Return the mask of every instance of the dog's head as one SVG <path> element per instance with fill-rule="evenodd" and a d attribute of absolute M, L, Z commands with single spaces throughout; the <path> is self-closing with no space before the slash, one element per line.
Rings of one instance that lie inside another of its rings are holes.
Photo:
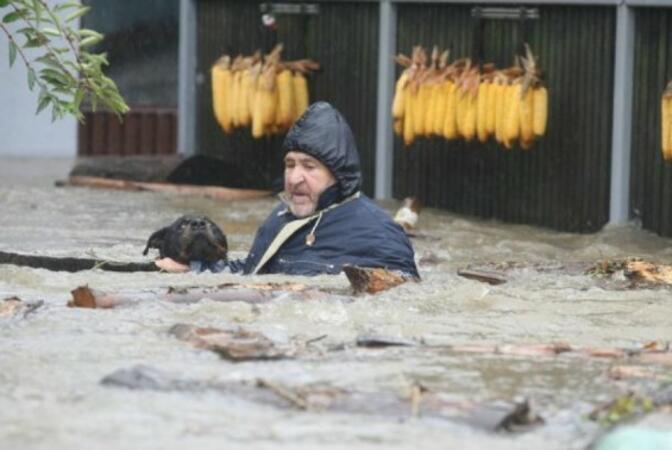
<path fill-rule="evenodd" d="M 211 220 L 204 216 L 185 215 L 175 220 L 172 224 L 153 233 L 148 240 L 142 255 L 147 255 L 149 248 L 158 248 L 160 258 L 168 257 L 182 263 L 187 263 L 191 261 L 200 261 L 213 262 L 221 259 L 226 260 L 228 248 L 226 237 L 220 228 Z"/>

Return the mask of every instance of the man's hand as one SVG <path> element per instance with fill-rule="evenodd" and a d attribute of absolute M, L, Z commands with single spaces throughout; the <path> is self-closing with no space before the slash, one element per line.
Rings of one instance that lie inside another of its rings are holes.
<path fill-rule="evenodd" d="M 170 258 L 166 257 L 167 258 L 159 259 L 155 260 L 155 265 L 161 269 L 165 270 L 166 272 L 175 273 L 183 273 L 189 271 L 189 266 L 180 263 Z"/>

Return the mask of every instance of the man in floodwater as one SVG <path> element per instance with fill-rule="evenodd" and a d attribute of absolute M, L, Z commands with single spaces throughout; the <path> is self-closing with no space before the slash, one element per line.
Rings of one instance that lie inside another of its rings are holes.
<path fill-rule="evenodd" d="M 289 131 L 281 147 L 285 154 L 284 191 L 281 195 L 282 203 L 275 208 L 258 230 L 248 256 L 241 260 L 220 261 L 210 266 L 193 260 L 188 267 L 167 258 L 157 261 L 158 266 L 171 272 L 212 270 L 216 272 L 227 270 L 235 273 L 254 274 L 280 273 L 298 275 L 337 274 L 347 265 L 371 268 L 385 268 L 418 278 L 412 245 L 403 229 L 383 210 L 359 191 L 361 184 L 359 157 L 352 131 L 342 115 L 327 102 L 319 102 L 311 105 Z"/>

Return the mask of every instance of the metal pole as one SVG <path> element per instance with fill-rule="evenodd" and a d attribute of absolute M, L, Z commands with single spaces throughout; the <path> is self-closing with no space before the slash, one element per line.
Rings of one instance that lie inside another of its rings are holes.
<path fill-rule="evenodd" d="M 633 9 L 625 4 L 620 4 L 617 8 L 617 17 L 615 59 L 614 72 L 614 89 L 611 174 L 610 201 L 610 223 L 623 223 L 629 221 L 629 199 L 631 156 L 631 139 L 632 97 L 635 25 Z"/>
<path fill-rule="evenodd" d="M 393 156 L 393 134 L 390 109 L 392 101 L 394 81 L 394 67 L 393 56 L 396 51 L 396 7 L 391 0 L 381 0 L 379 4 L 379 38 L 378 61 L 378 82 L 377 101 L 375 181 L 374 196 L 378 199 L 392 198 Z"/>
<path fill-rule="evenodd" d="M 178 154 L 186 156 L 194 154 L 196 142 L 195 138 L 196 112 L 195 102 L 196 98 L 196 52 L 197 48 L 196 19 L 196 0 L 180 0 L 179 43 L 178 82 L 178 125 L 177 148 Z"/>

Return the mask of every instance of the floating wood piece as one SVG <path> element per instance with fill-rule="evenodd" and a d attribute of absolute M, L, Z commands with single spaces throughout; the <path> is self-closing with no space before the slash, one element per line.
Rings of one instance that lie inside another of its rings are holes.
<path fill-rule="evenodd" d="M 642 285 L 667 286 L 672 285 L 672 265 L 663 264 L 646 261 L 640 258 L 631 257 L 631 258 L 607 260 L 601 261 L 588 269 L 585 273 L 598 276 L 610 276 L 620 272 L 635 285 Z"/>
<path fill-rule="evenodd" d="M 404 283 L 412 279 L 382 268 L 364 268 L 353 266 L 343 266 L 343 269 L 355 293 L 365 293 L 373 294 L 384 291 Z"/>
<path fill-rule="evenodd" d="M 412 387 L 410 396 L 400 396 L 390 391 L 379 392 L 347 390 L 326 384 L 291 386 L 266 378 L 256 379 L 251 382 L 224 382 L 179 378 L 147 366 L 137 366 L 132 368 L 118 370 L 104 377 L 100 383 L 107 386 L 160 391 L 197 392 L 212 391 L 282 408 L 290 407 L 302 410 L 387 417 L 397 420 L 411 417 L 436 419 L 464 423 L 470 426 L 489 431 L 521 431 L 528 427 L 541 423 L 542 419 L 534 412 L 528 401 L 480 403 L 464 400 L 448 399 L 440 393 L 432 392 L 419 385 Z"/>
<path fill-rule="evenodd" d="M 0 264 L 10 264 L 20 266 L 25 266 L 35 268 L 41 268 L 53 271 L 75 272 L 87 270 L 99 269 L 107 271 L 122 272 L 138 272 L 159 271 L 159 268 L 152 262 L 119 262 L 106 260 L 87 258 L 65 257 L 56 257 L 20 254 L 0 251 Z"/>
<path fill-rule="evenodd" d="M 356 344 L 358 347 L 373 348 L 380 348 L 396 346 L 418 346 L 417 342 L 407 339 L 375 335 L 361 335 L 356 338 Z"/>
<path fill-rule="evenodd" d="M 506 277 L 503 273 L 492 271 L 481 270 L 467 269 L 461 269 L 457 271 L 458 275 L 466 278 L 486 283 L 493 285 L 498 285 L 506 283 L 508 281 Z"/>
<path fill-rule="evenodd" d="M 501 345 L 487 344 L 471 344 L 451 346 L 450 350 L 457 353 L 470 353 L 495 354 L 517 356 L 551 356 L 571 351 L 573 350 L 569 344 L 560 342 L 555 343 L 543 344 L 505 344 Z"/>
<path fill-rule="evenodd" d="M 230 330 L 225 330 L 214 328 L 205 328 L 187 324 L 177 324 L 170 328 L 169 333 L 181 340 L 185 341 L 198 348 L 203 348 L 215 352 L 224 358 L 232 361 L 269 360 L 293 357 L 293 349 L 276 344 L 264 334 L 237 327 Z"/>
<path fill-rule="evenodd" d="M 201 196 L 222 201 L 245 200 L 266 197 L 270 195 L 272 191 L 250 189 L 230 188 L 214 186 L 183 185 L 164 183 L 141 182 L 111 179 L 98 177 L 71 176 L 64 185 L 71 186 L 112 189 L 131 191 L 146 191 L 167 193 L 178 195 L 186 195 Z"/>
<path fill-rule="evenodd" d="M 25 302 L 16 296 L 4 299 L 0 304 L 0 319 L 19 317 L 24 318 L 31 313 L 43 306 L 44 302 L 42 300 L 34 302 Z"/>
<path fill-rule="evenodd" d="M 613 366 L 608 370 L 608 377 L 614 380 L 635 379 L 663 380 L 666 378 L 662 375 L 657 373 L 649 367 L 629 365 L 616 365 L 618 366 Z"/>
<path fill-rule="evenodd" d="M 176 303 L 193 303 L 206 299 L 219 302 L 242 302 L 254 304 L 270 301 L 279 296 L 294 293 L 300 298 L 309 299 L 320 295 L 332 295 L 327 293 L 322 293 L 299 283 L 274 283 L 252 284 L 238 284 L 228 283 L 213 287 L 197 287 L 171 288 L 149 291 L 123 292 L 115 292 L 111 293 L 89 288 L 88 286 L 81 286 L 71 292 L 72 298 L 67 305 L 71 307 L 96 308 L 109 308 L 137 303 L 141 301 L 154 301 L 158 300 Z"/>

